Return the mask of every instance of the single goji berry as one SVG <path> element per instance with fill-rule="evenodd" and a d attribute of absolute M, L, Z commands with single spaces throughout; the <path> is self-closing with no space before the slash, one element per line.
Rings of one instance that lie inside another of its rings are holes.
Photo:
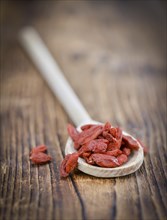
<path fill-rule="evenodd" d="M 106 122 L 104 126 L 104 131 L 109 131 L 111 128 L 111 123 L 110 122 Z"/>
<path fill-rule="evenodd" d="M 79 132 L 78 132 L 74 126 L 70 124 L 68 124 L 67 129 L 69 136 L 72 138 L 73 142 L 74 140 L 75 142 L 78 137 Z"/>
<path fill-rule="evenodd" d="M 88 158 L 95 162 L 98 166 L 112 168 L 119 166 L 119 163 L 117 158 L 113 156 L 110 155 L 94 153 L 95 154 L 93 154 Z"/>
<path fill-rule="evenodd" d="M 79 145 L 82 145 L 90 141 L 95 139 L 96 138 L 101 134 L 103 130 L 103 126 L 99 125 L 96 125 L 89 128 L 90 129 L 85 130 L 80 133 L 79 133 L 78 137 L 77 142 Z"/>
<path fill-rule="evenodd" d="M 107 151 L 112 151 L 117 149 L 121 149 L 119 148 L 111 142 L 109 142 L 107 149 Z"/>
<path fill-rule="evenodd" d="M 91 152 L 84 152 L 81 157 L 88 163 L 89 163 L 89 158 L 91 154 Z"/>
<path fill-rule="evenodd" d="M 67 130 L 69 135 L 72 139 L 74 143 L 74 147 L 77 151 L 80 147 L 80 146 L 77 141 L 79 133 L 73 125 L 69 124 L 68 123 Z"/>
<path fill-rule="evenodd" d="M 105 138 L 110 142 L 108 146 L 107 150 L 111 150 L 118 149 L 121 147 L 122 137 L 122 130 L 119 128 L 111 128 L 110 130 L 110 133 L 106 131 L 102 131 L 104 132 L 102 133 L 104 138 Z M 112 133 L 111 135 L 111 130 L 112 129 Z"/>
<path fill-rule="evenodd" d="M 91 152 L 84 152 L 82 155 L 83 158 L 88 158 L 91 154 Z"/>
<path fill-rule="evenodd" d="M 123 153 L 122 152 L 120 149 L 116 149 L 111 151 L 107 151 L 103 154 L 112 155 L 110 156 L 115 156 L 115 157 Z"/>
<path fill-rule="evenodd" d="M 96 125 L 91 124 L 87 124 L 82 126 L 81 127 L 82 132 L 83 131 L 88 129 Z"/>
<path fill-rule="evenodd" d="M 64 159 L 61 163 L 60 168 L 60 174 L 62 177 L 66 177 L 70 174 L 68 172 L 67 174 L 65 167 L 66 169 L 66 164 L 70 156 L 70 154 L 66 155 Z"/>
<path fill-rule="evenodd" d="M 118 127 L 114 128 L 110 128 L 110 132 L 112 136 L 116 138 L 118 141 L 118 139 L 122 139 L 122 129 Z"/>
<path fill-rule="evenodd" d="M 62 163 L 60 167 L 60 172 L 62 177 L 65 177 L 69 175 L 69 173 L 73 171 L 76 167 L 78 162 L 77 163 L 78 159 L 78 153 L 74 153 L 70 154 L 66 155 L 66 156 Z"/>
<path fill-rule="evenodd" d="M 121 165 L 126 162 L 127 162 L 128 158 L 127 155 L 123 154 L 119 155 L 117 158 L 120 166 Z"/>
<path fill-rule="evenodd" d="M 122 139 L 126 146 L 127 147 L 133 150 L 138 150 L 139 149 L 139 145 L 138 145 L 137 141 L 136 141 L 130 136 L 123 135 L 122 138 Z"/>
<path fill-rule="evenodd" d="M 48 162 L 51 161 L 52 158 L 50 158 L 52 157 L 42 152 L 37 152 L 39 153 L 33 153 L 30 157 L 31 161 L 35 164 L 43 164 Z"/>
<path fill-rule="evenodd" d="M 112 129 L 111 127 L 109 131 L 112 136 L 116 138 L 117 131 L 115 127 L 114 129 L 112 126 Z"/>
<path fill-rule="evenodd" d="M 131 154 L 131 149 L 126 147 L 123 147 L 122 150 L 123 153 L 128 156 Z"/>
<path fill-rule="evenodd" d="M 87 144 L 83 144 L 85 145 L 82 145 L 78 151 L 79 156 L 82 156 L 83 154 L 84 153 L 92 151 L 88 148 Z"/>
<path fill-rule="evenodd" d="M 108 141 L 109 140 L 103 139 L 96 139 L 94 140 L 93 140 L 84 145 L 81 145 L 83 146 L 79 149 L 78 154 L 81 155 L 85 152 L 93 152 L 97 153 L 106 152 Z"/>
<path fill-rule="evenodd" d="M 30 155 L 34 154 L 32 153 L 44 152 L 48 149 L 47 148 L 45 145 L 40 145 L 36 147 L 31 150 Z"/>
<path fill-rule="evenodd" d="M 69 173 L 75 169 L 73 168 L 76 168 L 78 161 L 78 153 L 72 153 L 67 161 L 66 166 L 66 172 Z"/>
<path fill-rule="evenodd" d="M 88 164 L 93 165 L 95 165 L 95 161 L 92 159 L 92 155 L 94 154 L 92 154 L 88 157 L 86 157 L 84 158 Z"/>
<path fill-rule="evenodd" d="M 104 139 L 97 139 L 95 140 L 91 140 L 93 141 L 89 142 L 88 147 L 90 145 L 92 148 L 92 152 L 97 153 L 106 152 L 107 148 L 108 140 Z"/>

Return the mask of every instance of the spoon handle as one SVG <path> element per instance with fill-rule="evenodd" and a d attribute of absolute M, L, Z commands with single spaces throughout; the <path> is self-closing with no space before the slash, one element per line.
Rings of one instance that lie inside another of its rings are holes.
<path fill-rule="evenodd" d="M 47 48 L 37 32 L 34 28 L 30 27 L 23 29 L 20 33 L 20 40 L 22 45 L 42 75 L 45 80 L 46 80 L 53 92 L 57 97 L 72 120 L 76 126 L 78 126 L 83 123 L 86 122 L 90 122 L 91 120 L 90 116 L 89 115 L 83 106 L 71 87 L 63 75 L 63 74 L 58 65 Z"/>

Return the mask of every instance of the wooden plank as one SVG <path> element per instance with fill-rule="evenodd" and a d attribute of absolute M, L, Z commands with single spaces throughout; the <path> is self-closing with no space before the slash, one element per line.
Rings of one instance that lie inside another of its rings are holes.
<path fill-rule="evenodd" d="M 51 119 L 59 117 L 59 113 L 56 117 L 56 111 L 52 111 L 52 114 L 49 119 L 49 115 L 48 108 L 46 106 L 51 103 L 51 108 L 55 100 L 47 89 L 39 76 L 34 76 L 35 74 L 33 70 L 29 70 L 21 74 L 16 74 L 15 77 L 6 78 L 3 82 L 4 82 L 2 90 L 4 98 L 1 103 L 3 107 L 2 111 L 4 112 L 2 120 L 5 127 L 1 127 L 5 137 L 3 141 L 9 138 L 10 142 L 6 147 L 7 152 L 4 161 L 8 163 L 4 165 L 4 179 L 2 191 L 4 200 L 3 207 L 3 215 L 4 219 L 10 219 L 13 215 L 15 220 L 20 218 L 25 219 L 50 219 L 54 217 L 59 218 L 66 218 L 63 216 L 68 216 L 69 220 L 75 218 L 80 219 L 82 215 L 82 212 L 78 196 L 69 178 L 67 181 L 60 181 L 59 172 L 59 165 L 62 159 L 62 153 L 60 149 L 59 143 L 56 137 L 56 132 L 55 121 Z M 32 165 L 29 160 L 29 153 L 31 148 L 42 143 L 46 143 L 49 148 L 48 152 L 53 156 L 53 162 L 49 165 L 37 167 Z M 13 96 L 6 94 L 6 85 L 10 83 L 10 93 Z M 44 90 L 46 90 L 46 97 L 41 96 Z M 20 60 L 28 59 L 20 55 Z M 5 114 L 6 110 L 10 113 Z M 52 97 L 50 102 L 49 96 Z M 69 202 L 73 199 L 73 203 Z M 74 212 L 77 208 L 78 212 Z M 12 111 L 9 112 L 9 107 Z"/>

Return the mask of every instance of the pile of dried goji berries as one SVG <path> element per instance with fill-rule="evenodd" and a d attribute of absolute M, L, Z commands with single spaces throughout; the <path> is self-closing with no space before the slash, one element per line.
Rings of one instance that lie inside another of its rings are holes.
<path fill-rule="evenodd" d="M 38 146 L 32 149 L 30 153 L 30 160 L 35 164 L 43 164 L 48 162 L 51 161 L 52 157 L 51 159 L 51 156 L 46 154 L 47 148 L 45 145 L 41 145 L 39 146 Z"/>
<path fill-rule="evenodd" d="M 77 131 L 70 123 L 67 128 L 68 132 L 74 143 L 74 148 L 78 151 L 71 154 L 66 155 L 60 166 L 60 173 L 62 177 L 68 176 L 70 172 L 74 170 L 77 165 L 78 157 L 83 158 L 88 164 L 108 168 L 114 168 L 120 166 L 127 161 L 129 156 L 133 150 L 138 150 L 139 148 L 138 142 L 134 140 L 131 136 L 125 136 L 122 131 L 119 127 L 111 127 L 111 125 L 108 121 L 105 125 L 87 124 L 81 127 L 81 132 Z M 146 153 L 147 149 L 142 145 L 145 153 Z"/>

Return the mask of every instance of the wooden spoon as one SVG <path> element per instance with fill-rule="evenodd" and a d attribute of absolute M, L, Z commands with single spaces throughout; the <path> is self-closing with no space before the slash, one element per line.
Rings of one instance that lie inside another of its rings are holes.
<path fill-rule="evenodd" d="M 80 129 L 80 125 L 81 126 L 88 123 L 96 124 L 100 124 L 102 123 L 92 120 L 87 112 L 76 95 L 63 75 L 57 64 L 54 59 L 51 55 L 47 48 L 35 29 L 31 27 L 27 27 L 21 31 L 19 37 L 22 44 L 25 49 L 43 77 L 46 80 L 53 92 L 57 97 L 76 126 Z M 113 168 L 104 168 L 93 166 L 88 164 L 81 158 L 78 159 L 78 169 L 88 174 L 99 177 L 113 177 L 124 176 L 132 173 L 139 169 L 143 162 L 144 155 L 143 154 L 143 148 L 138 141 L 139 146 L 139 150 L 133 152 L 126 163 L 119 167 Z M 76 151 L 74 148 L 73 143 L 70 137 L 69 137 L 66 144 L 65 150 L 65 154 L 72 153 Z M 128 135 L 137 141 L 135 138 L 123 131 L 123 135 Z"/>

